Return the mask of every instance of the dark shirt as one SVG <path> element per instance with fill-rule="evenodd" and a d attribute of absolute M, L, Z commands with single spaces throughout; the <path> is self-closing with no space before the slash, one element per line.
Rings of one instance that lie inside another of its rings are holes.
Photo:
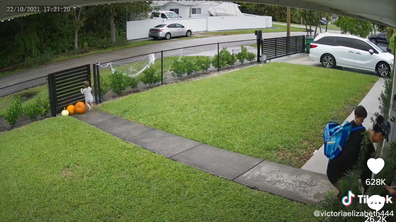
<path fill-rule="evenodd" d="M 331 183 L 334 185 L 350 170 L 353 170 L 354 166 L 358 163 L 359 155 L 361 151 L 361 146 L 364 136 L 365 129 L 360 129 L 350 133 L 342 152 L 335 158 L 329 161 L 327 169 L 327 175 Z M 363 184 L 365 179 L 366 178 L 371 178 L 371 172 L 365 163 L 365 168 L 362 173 L 361 177 Z M 368 148 L 367 146 L 368 151 L 366 157 L 365 156 L 366 161 L 376 152 L 373 146 L 370 141 Z M 353 128 L 358 127 L 354 121 L 350 121 Z"/>

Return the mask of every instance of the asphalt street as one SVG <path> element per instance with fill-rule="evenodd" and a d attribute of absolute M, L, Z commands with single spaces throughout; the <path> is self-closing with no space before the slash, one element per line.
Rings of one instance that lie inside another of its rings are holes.
<path fill-rule="evenodd" d="M 254 32 L 251 34 L 247 34 L 227 36 L 221 36 L 202 38 L 182 40 L 178 40 L 176 39 L 168 41 L 164 40 L 159 40 L 161 43 L 136 47 L 91 55 L 74 59 L 58 62 L 34 68 L 0 78 L 0 88 L 21 82 L 48 75 L 49 74 L 66 69 L 88 64 L 102 63 L 130 57 L 168 50 L 176 48 L 215 43 L 222 42 L 227 42 L 245 40 L 252 40 L 256 38 Z M 263 33 L 263 38 L 269 38 L 282 37 L 286 36 L 286 32 L 280 32 L 278 33 Z M 301 35 L 305 35 L 305 32 L 292 32 L 291 36 Z"/>

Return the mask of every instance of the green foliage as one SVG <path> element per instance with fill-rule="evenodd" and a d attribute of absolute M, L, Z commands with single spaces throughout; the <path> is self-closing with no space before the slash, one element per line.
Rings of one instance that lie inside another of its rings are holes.
<path fill-rule="evenodd" d="M 245 13 L 257 15 L 266 15 L 264 16 L 271 15 L 273 20 L 273 21 L 284 22 L 288 21 L 287 20 L 287 7 L 283 6 L 270 5 L 260 4 L 240 2 L 238 3 L 242 6 L 239 7 L 242 13 Z M 300 17 L 296 17 L 292 16 L 291 21 L 292 19 L 292 23 L 300 23 Z M 291 15 L 295 15 L 297 13 L 298 9 L 294 8 L 291 8 Z"/>
<path fill-rule="evenodd" d="M 387 27 L 386 30 L 387 30 L 386 33 L 386 38 L 389 42 L 391 38 L 395 33 L 395 29 L 391 27 Z"/>
<path fill-rule="evenodd" d="M 385 88 L 386 89 L 381 92 L 379 100 L 380 100 L 380 105 L 379 107 L 381 111 L 381 114 L 385 117 L 383 118 L 388 119 L 389 115 L 390 106 L 391 104 L 393 80 L 393 73 L 391 73 L 391 77 L 385 80 L 385 84 L 384 86 Z"/>
<path fill-rule="evenodd" d="M 190 75 L 195 72 L 199 70 L 199 69 L 195 63 L 189 60 L 185 57 L 184 57 L 180 60 L 183 62 L 186 69 L 187 76 L 188 75 Z"/>
<path fill-rule="evenodd" d="M 172 76 L 176 77 L 180 79 L 181 79 L 184 74 L 187 73 L 187 69 L 186 64 L 183 60 L 174 60 L 174 61 L 170 70 L 173 71 L 172 74 Z"/>
<path fill-rule="evenodd" d="M 127 81 L 126 79 L 127 83 L 127 86 L 132 88 L 133 90 L 137 90 L 138 88 L 138 84 L 140 83 L 140 79 L 138 77 L 134 77 L 128 76 L 126 77 Z"/>
<path fill-rule="evenodd" d="M 239 52 L 236 56 L 236 57 L 241 64 L 243 64 L 245 59 L 247 59 L 248 53 L 247 48 L 243 46 L 241 46 L 241 52 Z"/>
<path fill-rule="evenodd" d="M 343 16 L 339 16 L 339 17 L 334 24 L 340 28 L 342 33 L 347 33 L 349 32 L 350 34 L 359 36 L 363 38 L 366 38 L 372 30 L 372 26 L 370 22 L 357 19 L 349 17 Z"/>
<path fill-rule="evenodd" d="M 219 66 L 220 69 L 228 65 L 229 66 L 235 64 L 231 62 L 235 61 L 234 60 L 233 56 L 231 54 L 227 49 L 226 47 L 220 51 Z M 218 55 L 215 55 L 212 59 L 212 65 L 217 68 L 218 68 Z M 236 57 L 235 60 L 236 62 Z"/>
<path fill-rule="evenodd" d="M 161 75 L 159 72 L 158 74 L 156 70 L 152 65 L 150 68 L 145 70 L 141 75 L 140 80 L 145 84 L 150 86 L 148 87 L 153 87 L 153 86 L 161 81 Z"/>
<path fill-rule="evenodd" d="M 18 97 L 14 97 L 9 108 L 8 108 L 6 113 L 4 116 L 7 122 L 11 125 L 15 125 L 16 121 L 20 118 L 23 112 L 21 100 L 20 96 L 16 96 Z"/>
<path fill-rule="evenodd" d="M 393 55 L 395 55 L 395 45 L 396 37 L 396 33 L 394 34 L 393 35 L 390 39 L 389 44 L 389 46 L 391 50 Z"/>
<path fill-rule="evenodd" d="M 100 77 L 100 91 L 102 95 L 102 96 L 106 94 L 111 88 L 109 78 L 102 77 L 104 76 L 102 74 Z"/>
<path fill-rule="evenodd" d="M 122 72 L 116 71 L 114 73 L 109 76 L 110 80 L 110 86 L 113 92 L 119 95 L 126 89 L 127 85 L 126 77 Z"/>
<path fill-rule="evenodd" d="M 237 59 L 235 54 L 231 54 L 231 55 L 228 60 L 227 63 L 230 67 L 231 66 L 235 64 L 237 60 Z"/>
<path fill-rule="evenodd" d="M 248 52 L 247 57 L 246 59 L 250 62 L 254 61 L 256 59 L 256 55 L 254 53 L 250 52 Z"/>
<path fill-rule="evenodd" d="M 199 58 L 195 63 L 197 66 L 198 71 L 202 70 L 205 74 L 207 72 L 210 67 L 211 62 L 209 57 L 205 57 L 203 58 Z"/>

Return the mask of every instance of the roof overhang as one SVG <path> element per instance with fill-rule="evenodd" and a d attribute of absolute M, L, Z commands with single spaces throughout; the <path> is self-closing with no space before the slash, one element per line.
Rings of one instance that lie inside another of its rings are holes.
<path fill-rule="evenodd" d="M 340 15 L 345 15 L 370 21 L 394 27 L 396 27 L 396 0 L 375 0 L 377 1 L 369 0 L 245 0 L 240 0 L 240 2 L 262 3 L 267 4 L 286 6 L 309 9 L 326 12 L 334 13 Z M 120 2 L 130 2 L 132 1 L 106 0 L 108 1 L 94 0 L 36 0 L 33 4 L 31 0 L 0 0 L 0 8 L 4 10 L 0 10 L 0 19 L 3 20 L 29 14 L 30 13 L 7 13 L 7 6 L 19 5 L 40 6 L 66 5 L 71 7 L 78 6 L 93 5 Z"/>

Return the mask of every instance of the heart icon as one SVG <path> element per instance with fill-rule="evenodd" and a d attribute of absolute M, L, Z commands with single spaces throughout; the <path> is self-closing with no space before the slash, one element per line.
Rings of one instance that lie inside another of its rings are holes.
<path fill-rule="evenodd" d="M 373 159 L 375 158 L 371 158 L 367 161 L 367 165 L 370 170 L 375 174 L 379 173 L 383 168 L 385 164 L 384 160 L 381 158 Z"/>

